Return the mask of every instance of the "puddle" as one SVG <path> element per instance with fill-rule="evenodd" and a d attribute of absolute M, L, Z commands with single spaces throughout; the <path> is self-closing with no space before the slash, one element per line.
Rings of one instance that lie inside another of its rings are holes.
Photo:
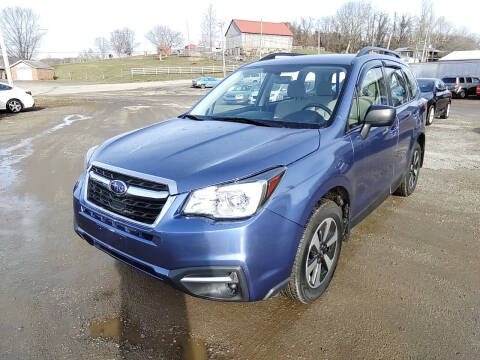
<path fill-rule="evenodd" d="M 120 318 L 111 319 L 99 322 L 95 322 L 91 323 L 89 327 L 90 333 L 90 337 L 95 338 L 101 338 L 119 340 L 121 336 L 122 330 L 122 323 Z"/>
<path fill-rule="evenodd" d="M 121 317 L 117 317 L 100 321 L 91 322 L 89 326 L 89 333 L 91 338 L 99 338 L 107 340 L 113 340 L 119 344 L 120 352 L 138 352 L 141 354 L 144 352 L 161 354 L 169 358 L 180 358 L 186 360 L 205 360 L 209 358 L 208 352 L 212 350 L 208 348 L 206 343 L 200 339 L 191 337 L 184 333 L 174 333 L 166 331 L 162 333 L 156 332 L 152 335 L 130 323 L 123 321 Z"/>
<path fill-rule="evenodd" d="M 19 171 L 11 167 L 33 154 L 33 149 L 32 142 L 44 136 L 55 132 L 76 122 L 91 119 L 91 117 L 79 114 L 64 115 L 64 117 L 62 122 L 31 137 L 23 139 L 18 143 L 9 147 L 0 150 L 0 170 L 2 174 L 0 178 L 0 191 L 7 188 L 9 185 L 13 184 L 19 172 Z"/>

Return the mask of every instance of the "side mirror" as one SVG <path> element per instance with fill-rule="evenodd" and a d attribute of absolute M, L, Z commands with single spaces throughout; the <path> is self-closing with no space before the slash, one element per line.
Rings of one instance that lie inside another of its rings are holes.
<path fill-rule="evenodd" d="M 390 106 L 380 105 L 371 105 L 367 112 L 361 132 L 361 135 L 364 140 L 367 137 L 371 127 L 377 127 L 390 126 L 394 124 L 396 117 L 396 109 Z"/>

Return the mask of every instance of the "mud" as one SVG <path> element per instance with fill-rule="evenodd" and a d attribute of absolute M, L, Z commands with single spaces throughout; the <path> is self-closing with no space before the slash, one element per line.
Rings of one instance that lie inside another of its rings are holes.
<path fill-rule="evenodd" d="M 480 100 L 454 100 L 450 119 L 437 119 L 427 130 L 427 150 L 417 189 L 410 198 L 391 197 L 354 229 L 349 242 L 344 246 L 332 284 L 322 298 L 307 307 L 280 297 L 254 303 L 231 303 L 213 302 L 189 297 L 114 260 L 90 246 L 73 233 L 71 194 L 73 186 L 83 167 L 83 157 L 88 148 L 120 133 L 172 117 L 184 111 L 205 92 L 193 89 L 169 87 L 155 89 L 88 94 L 76 97 L 39 99 L 39 109 L 15 115 L 0 113 L 0 243 L 0 352 L 5 359 L 283 359 L 474 359 L 480 357 L 480 137 Z"/>

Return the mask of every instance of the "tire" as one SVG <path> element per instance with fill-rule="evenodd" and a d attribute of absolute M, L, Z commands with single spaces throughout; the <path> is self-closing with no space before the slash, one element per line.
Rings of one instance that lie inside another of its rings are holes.
<path fill-rule="evenodd" d="M 6 106 L 7 110 L 12 113 L 18 113 L 23 109 L 23 105 L 21 101 L 17 99 L 11 99 L 7 102 Z"/>
<path fill-rule="evenodd" d="M 291 275 L 288 283 L 282 291 L 283 295 L 302 303 L 309 303 L 315 300 L 323 294 L 327 288 L 333 276 L 340 255 L 343 238 L 343 232 L 342 210 L 335 202 L 326 199 L 322 199 L 318 206 L 314 210 L 306 226 L 299 244 L 292 269 Z"/>
<path fill-rule="evenodd" d="M 412 156 L 410 162 L 408 171 L 405 175 L 400 185 L 394 193 L 396 195 L 406 197 L 412 194 L 415 189 L 417 184 L 421 166 L 422 151 L 420 146 L 418 142 L 416 142 L 412 152 Z"/>
<path fill-rule="evenodd" d="M 466 96 L 465 90 L 461 90 L 458 94 L 458 97 L 462 99 L 464 99 Z"/>
<path fill-rule="evenodd" d="M 205 84 L 201 84 L 201 89 L 205 89 Z"/>
<path fill-rule="evenodd" d="M 447 119 L 449 116 L 450 111 L 451 103 L 449 102 L 446 107 L 442 115 L 441 116 L 442 119 Z"/>
<path fill-rule="evenodd" d="M 431 105 L 428 110 L 426 120 L 426 125 L 428 126 L 432 124 L 435 116 L 435 107 L 432 105 Z"/>

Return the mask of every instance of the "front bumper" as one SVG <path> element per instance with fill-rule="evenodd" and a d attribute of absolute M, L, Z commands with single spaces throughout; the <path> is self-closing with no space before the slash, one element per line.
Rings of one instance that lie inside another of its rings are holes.
<path fill-rule="evenodd" d="M 82 177 L 74 191 L 74 221 L 75 231 L 92 245 L 118 259 L 155 278 L 166 281 L 183 292 L 203 298 L 232 301 L 251 301 L 260 300 L 271 296 L 277 292 L 289 277 L 299 239 L 303 229 L 297 224 L 280 216 L 265 208 L 252 218 L 241 221 L 219 222 L 202 218 L 185 218 L 178 213 L 188 194 L 178 194 L 166 213 L 154 227 L 142 226 L 93 208 L 86 204 L 81 195 L 83 184 Z"/>

